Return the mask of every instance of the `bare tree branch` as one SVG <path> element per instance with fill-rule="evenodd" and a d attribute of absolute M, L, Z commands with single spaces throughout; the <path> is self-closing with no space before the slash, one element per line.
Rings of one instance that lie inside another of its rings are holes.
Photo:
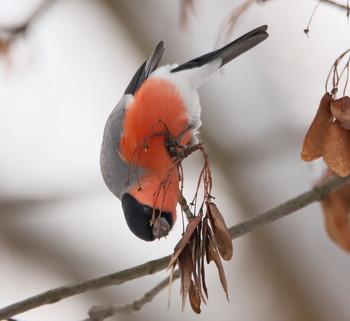
<path fill-rule="evenodd" d="M 70 285 L 60 287 L 52 289 L 16 303 L 8 306 L 0 310 L 0 320 L 6 319 L 18 314 L 40 306 L 57 302 L 65 298 L 79 294 L 95 290 L 114 285 L 119 285 L 127 281 L 141 277 L 146 275 L 150 275 L 160 271 L 166 268 L 170 260 L 170 256 L 167 256 L 160 259 L 151 261 L 122 271 L 100 277 L 86 281 Z"/>
<path fill-rule="evenodd" d="M 337 176 L 335 176 L 324 183 L 316 186 L 309 191 L 304 193 L 281 204 L 267 211 L 252 218 L 242 222 L 228 229 L 229 230 L 233 240 L 258 228 L 266 225 L 270 223 L 294 212 L 314 202 L 319 201 L 333 192 L 348 184 L 350 181 L 350 176 L 344 178 Z"/>
<path fill-rule="evenodd" d="M 166 268 L 170 259 L 170 255 L 160 259 L 151 261 L 126 270 L 79 283 L 56 288 L 10 305 L 0 310 L 0 320 L 5 319 L 43 305 L 57 302 L 65 298 L 90 291 L 121 284 L 127 281 L 147 275 L 153 274 Z M 252 231 L 257 228 L 261 227 L 292 213 L 314 202 L 319 201 L 328 195 L 344 186 L 350 182 L 350 176 L 343 178 L 336 176 L 329 180 L 294 198 L 281 204 L 274 208 L 236 225 L 229 229 L 233 239 L 237 238 Z"/>
<path fill-rule="evenodd" d="M 179 202 L 181 209 L 185 214 L 188 221 L 189 221 L 193 218 L 193 214 L 190 209 L 186 200 L 182 194 L 180 193 L 179 199 L 178 203 Z"/>
<path fill-rule="evenodd" d="M 93 307 L 90 309 L 89 314 L 90 318 L 83 321 L 101 321 L 107 318 L 120 313 L 129 313 L 140 310 L 144 305 L 152 301 L 153 298 L 158 294 L 166 287 L 169 285 L 169 281 L 170 277 L 168 277 L 162 281 L 148 292 L 141 298 L 130 303 L 125 305 L 105 305 Z M 180 270 L 178 270 L 173 273 L 172 280 L 174 280 L 180 277 Z"/>
<path fill-rule="evenodd" d="M 335 177 L 321 186 L 317 186 L 309 191 L 282 204 L 262 214 L 258 215 L 251 219 L 238 224 L 230 228 L 230 233 L 233 239 L 237 238 L 252 231 L 257 228 L 263 226 L 300 209 L 313 202 L 322 200 L 323 198 L 339 188 L 338 184 L 342 184 L 343 186 L 349 183 L 350 179 L 343 179 L 339 177 Z M 128 313 L 140 310 L 144 304 L 148 303 L 164 288 L 169 284 L 169 278 L 167 278 L 150 291 L 145 294 L 142 298 L 124 306 L 102 306 L 94 307 L 89 311 L 90 319 L 84 320 L 85 321 L 101 321 L 111 316 L 121 313 Z M 180 198 L 181 206 L 186 207 L 186 203 L 183 198 Z M 179 271 L 174 272 L 174 279 L 179 278 Z"/>

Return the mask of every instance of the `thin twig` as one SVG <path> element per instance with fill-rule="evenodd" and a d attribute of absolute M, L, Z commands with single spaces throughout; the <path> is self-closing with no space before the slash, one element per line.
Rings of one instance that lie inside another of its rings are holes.
<path fill-rule="evenodd" d="M 191 220 L 194 216 L 189 207 L 186 200 L 182 194 L 180 194 L 178 203 L 179 202 L 181 209 L 185 214 L 188 221 L 192 221 Z"/>
<path fill-rule="evenodd" d="M 65 298 L 90 291 L 121 284 L 127 281 L 147 275 L 153 274 L 166 268 L 170 259 L 170 255 L 160 259 L 148 262 L 138 266 L 119 272 L 82 282 L 53 289 L 8 306 L 0 310 L 0 320 L 8 318 L 40 306 L 60 301 Z M 343 178 L 336 176 L 304 193 L 274 208 L 236 225 L 229 229 L 233 239 L 237 238 L 252 231 L 257 228 L 261 227 L 296 211 L 314 202 L 319 201 L 328 195 L 344 186 L 350 182 L 350 176 Z"/>
<path fill-rule="evenodd" d="M 107 318 L 117 314 L 121 314 L 121 313 L 125 314 L 140 310 L 144 305 L 152 301 L 154 297 L 158 294 L 165 288 L 169 285 L 169 277 L 168 277 L 162 281 L 157 285 L 149 291 L 143 295 L 143 297 L 128 304 L 124 305 L 103 305 L 90 308 L 89 314 L 90 318 L 83 321 L 101 321 Z M 174 280 L 180 278 L 180 271 L 178 270 L 173 273 L 172 279 Z"/>
<path fill-rule="evenodd" d="M 312 21 L 316 11 L 321 3 L 319 2 L 315 7 L 312 13 L 307 26 L 305 30 L 304 28 L 304 32 L 307 36 L 308 37 L 309 37 L 310 27 Z"/>

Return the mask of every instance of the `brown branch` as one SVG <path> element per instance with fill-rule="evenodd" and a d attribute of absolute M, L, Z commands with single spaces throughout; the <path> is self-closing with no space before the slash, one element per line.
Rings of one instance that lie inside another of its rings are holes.
<path fill-rule="evenodd" d="M 232 239 L 235 239 L 252 231 L 255 229 L 262 227 L 272 222 L 292 213 L 317 201 L 321 200 L 325 197 L 346 185 L 350 183 L 350 176 L 344 178 L 336 176 L 321 184 L 316 186 L 310 190 L 275 207 L 261 214 L 259 214 L 252 218 L 237 224 L 229 229 Z"/>
<path fill-rule="evenodd" d="M 188 221 L 192 221 L 191 220 L 194 216 L 190 209 L 186 200 L 182 194 L 180 194 L 178 203 L 180 204 L 181 209 L 185 214 Z"/>
<path fill-rule="evenodd" d="M 254 230 L 255 229 L 261 227 L 281 218 L 298 210 L 313 202 L 322 200 L 326 196 L 350 182 L 350 178 L 344 179 L 337 176 L 320 186 L 317 186 L 309 191 L 286 202 L 266 212 L 256 216 L 253 218 L 238 224 L 229 229 L 232 239 L 235 239 Z M 142 299 L 133 302 L 133 303 L 122 306 L 101 306 L 91 309 L 89 313 L 91 319 L 85 320 L 86 321 L 101 321 L 108 317 L 121 313 L 128 313 L 140 310 L 144 304 L 149 302 L 168 284 L 169 277 L 149 292 L 146 293 Z M 174 279 L 179 278 L 178 271 L 174 272 Z M 182 206 L 186 206 L 187 205 L 183 198 L 181 198 Z M 146 301 L 146 297 L 150 297 L 149 293 L 155 294 L 150 299 Z M 163 287 L 159 288 L 162 283 Z"/>
<path fill-rule="evenodd" d="M 68 297 L 114 285 L 119 285 L 127 281 L 131 280 L 158 272 L 166 268 L 170 260 L 170 256 L 167 256 L 160 259 L 151 261 L 122 271 L 75 284 L 55 288 L 10 305 L 0 310 L 0 320 L 6 319 L 18 314 L 40 306 L 57 302 Z"/>
<path fill-rule="evenodd" d="M 154 297 L 158 294 L 165 288 L 169 285 L 169 281 L 170 277 L 168 277 L 162 281 L 149 291 L 143 295 L 143 297 L 128 304 L 124 305 L 103 305 L 90 308 L 89 314 L 90 318 L 83 321 L 101 321 L 107 318 L 117 314 L 123 313 L 125 314 L 140 310 L 144 305 L 152 301 Z M 178 270 L 173 273 L 172 280 L 178 279 L 180 276 L 180 271 Z"/>
<path fill-rule="evenodd" d="M 121 284 L 127 281 L 147 275 L 153 274 L 166 268 L 170 259 L 170 255 L 160 259 L 148 262 L 138 266 L 119 272 L 82 282 L 53 289 L 8 306 L 0 310 L 0 320 L 8 318 L 40 306 L 60 301 L 65 298 L 90 291 Z M 261 227 L 292 213 L 314 202 L 319 201 L 328 195 L 344 186 L 350 182 L 350 176 L 343 178 L 336 176 L 327 181 L 296 197 L 274 208 L 236 225 L 229 229 L 233 239 L 237 238 L 252 231 L 257 228 Z"/>

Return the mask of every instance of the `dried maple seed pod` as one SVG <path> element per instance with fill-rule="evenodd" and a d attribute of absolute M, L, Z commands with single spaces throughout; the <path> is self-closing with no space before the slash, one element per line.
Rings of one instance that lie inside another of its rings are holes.
<path fill-rule="evenodd" d="M 232 239 L 223 217 L 215 204 L 211 202 L 207 202 L 207 208 L 208 214 L 214 237 L 216 242 L 217 248 L 221 256 L 224 260 L 229 261 L 232 257 L 233 252 Z"/>
<path fill-rule="evenodd" d="M 208 233 L 206 243 L 206 257 L 208 265 L 211 261 L 214 261 L 218 271 L 221 284 L 226 295 L 228 301 L 229 301 L 228 288 L 224 269 L 219 255 L 216 248 L 215 244 L 213 243 L 213 239 L 211 231 L 208 226 Z"/>
<path fill-rule="evenodd" d="M 333 120 L 333 116 L 330 110 L 331 100 L 332 102 L 332 96 L 327 92 L 322 98 L 318 109 L 314 119 L 304 139 L 301 155 L 301 159 L 304 161 L 309 162 L 322 156 L 322 145 L 328 129 Z"/>
<path fill-rule="evenodd" d="M 191 284 L 189 290 L 189 299 L 192 309 L 195 313 L 200 314 L 201 312 L 200 305 L 201 307 L 201 300 L 200 295 L 196 287 L 194 282 L 191 279 Z"/>
<path fill-rule="evenodd" d="M 181 285 L 182 307 L 182 311 L 184 311 L 187 296 L 189 292 L 192 280 L 191 278 L 192 276 L 194 266 L 191 258 L 191 254 L 189 248 L 186 246 L 181 253 L 178 258 L 178 263 L 181 275 Z"/>
<path fill-rule="evenodd" d="M 347 130 L 340 126 L 339 122 L 336 119 L 331 125 L 328 130 L 324 141 L 322 154 L 325 162 L 332 170 L 340 176 L 344 177 L 350 175 L 350 131 Z"/>
<path fill-rule="evenodd" d="M 345 129 L 350 130 L 350 97 L 346 96 L 339 99 L 335 100 L 332 101 L 330 107 L 332 115 L 338 120 L 341 126 Z"/>
<path fill-rule="evenodd" d="M 188 243 L 189 242 L 192 235 L 197 227 L 201 222 L 202 215 L 198 215 L 193 218 L 187 226 L 186 231 L 180 240 L 175 247 L 174 252 L 168 265 L 168 269 L 172 266 L 173 266 L 177 259 Z"/>
<path fill-rule="evenodd" d="M 350 253 L 350 225 L 348 217 L 349 211 L 349 194 L 350 190 L 348 185 L 343 191 L 337 191 L 325 198 L 322 202 L 322 206 L 324 213 L 326 229 L 331 239 L 339 246 L 346 251 Z"/>
<path fill-rule="evenodd" d="M 349 218 L 350 208 L 350 185 L 347 185 L 342 188 L 331 194 L 323 199 L 321 203 L 323 209 L 326 229 L 331 239 L 340 247 L 344 250 L 350 253 L 350 222 Z M 329 178 L 335 174 L 329 170 L 323 181 Z"/>

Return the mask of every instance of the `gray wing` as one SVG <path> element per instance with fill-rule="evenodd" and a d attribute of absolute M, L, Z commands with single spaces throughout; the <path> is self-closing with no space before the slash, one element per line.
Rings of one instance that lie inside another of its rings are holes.
<path fill-rule="evenodd" d="M 121 100 L 113 110 L 109 116 L 106 123 L 104 132 L 100 158 L 100 165 L 103 178 L 106 184 L 113 194 L 120 199 L 124 193 L 134 186 L 137 180 L 135 169 L 126 162 L 123 161 L 117 152 L 120 147 L 120 139 L 123 132 L 123 126 L 124 112 L 133 96 L 150 74 L 157 66 L 161 58 L 164 51 L 164 43 L 161 41 L 152 53 L 149 59 L 140 66 L 127 87 Z M 141 175 L 143 171 L 140 166 L 137 170 L 137 174 Z"/>
<path fill-rule="evenodd" d="M 123 161 L 120 157 L 117 151 L 120 145 L 120 139 L 122 132 L 122 126 L 124 110 L 127 104 L 128 96 L 125 94 L 121 100 L 113 110 L 106 123 L 103 138 L 100 157 L 100 165 L 103 178 L 106 184 L 113 194 L 120 199 L 124 193 L 128 191 L 127 182 L 132 183 L 136 178 L 132 170 L 129 169 L 128 163 Z"/>

